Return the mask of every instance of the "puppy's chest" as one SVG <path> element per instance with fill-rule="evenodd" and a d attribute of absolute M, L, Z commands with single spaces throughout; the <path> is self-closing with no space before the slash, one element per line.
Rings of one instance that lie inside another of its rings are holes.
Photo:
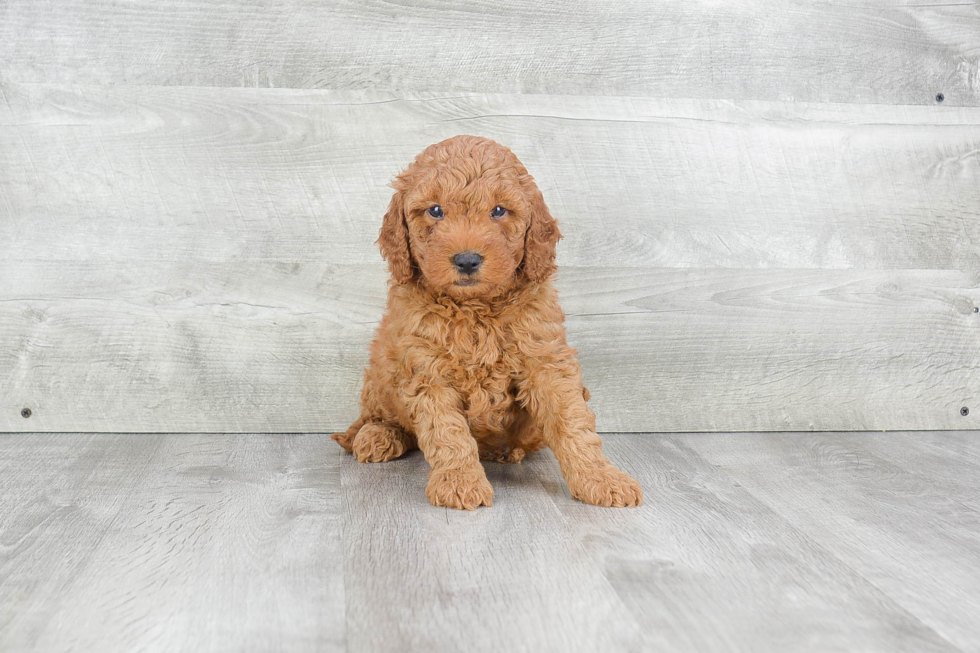
<path fill-rule="evenodd" d="M 464 327 L 459 326 L 449 332 L 444 347 L 445 363 L 444 376 L 462 396 L 467 414 L 471 421 L 497 423 L 511 407 L 514 401 L 514 384 L 520 370 L 519 356 L 516 345 L 503 329 L 476 324 Z"/>
<path fill-rule="evenodd" d="M 497 386 L 505 380 L 509 381 L 519 370 L 517 348 L 504 330 L 480 324 L 457 327 L 449 331 L 443 344 L 444 358 L 449 364 L 447 371 L 458 389 L 471 386 Z"/>

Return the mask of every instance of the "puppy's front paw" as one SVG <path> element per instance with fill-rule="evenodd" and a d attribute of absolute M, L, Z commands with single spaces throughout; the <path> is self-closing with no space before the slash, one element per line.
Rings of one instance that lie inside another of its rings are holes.
<path fill-rule="evenodd" d="M 599 506 L 610 507 L 634 507 L 642 504 L 642 490 L 638 482 L 627 474 L 609 464 L 598 468 L 576 473 L 573 480 L 569 481 L 570 490 L 573 497 L 586 503 Z"/>
<path fill-rule="evenodd" d="M 486 477 L 483 467 L 478 465 L 474 468 L 466 469 L 434 469 L 430 472 L 429 479 L 426 489 L 426 494 L 430 502 L 434 505 L 458 509 L 475 510 L 479 505 L 493 506 L 493 489 Z"/>

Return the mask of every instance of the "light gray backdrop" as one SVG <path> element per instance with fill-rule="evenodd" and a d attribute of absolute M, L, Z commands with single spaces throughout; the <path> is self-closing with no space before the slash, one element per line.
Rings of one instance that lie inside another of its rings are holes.
<path fill-rule="evenodd" d="M 820 3 L 768 1 L 334 2 L 38 2 L 0 0 L 0 430 L 101 431 L 326 431 L 343 428 L 354 418 L 367 345 L 383 307 L 386 274 L 374 241 L 390 191 L 385 185 L 424 145 L 462 132 L 492 137 L 512 148 L 536 177 L 566 236 L 559 248 L 559 283 L 572 344 L 578 348 L 601 431 L 976 429 L 980 416 L 980 17 L 978 3 L 899 5 L 876 0 Z"/>

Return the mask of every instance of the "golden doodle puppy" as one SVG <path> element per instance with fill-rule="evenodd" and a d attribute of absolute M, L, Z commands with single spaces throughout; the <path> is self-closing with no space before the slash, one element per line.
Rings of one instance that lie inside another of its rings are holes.
<path fill-rule="evenodd" d="M 553 451 L 573 497 L 599 506 L 636 506 L 642 502 L 642 489 L 633 478 L 613 466 L 603 454 L 575 352 L 566 342 L 564 315 L 552 284 L 559 230 L 530 174 L 510 150 L 491 140 L 471 136 L 458 136 L 427 147 L 393 182 L 394 191 L 377 241 L 392 274 L 386 310 L 371 349 L 361 396 L 361 416 L 347 431 L 331 436 L 361 462 L 385 462 L 418 447 L 431 467 L 425 494 L 434 505 L 463 509 L 492 505 L 493 491 L 480 460 L 519 463 L 526 454 L 547 446 Z"/>

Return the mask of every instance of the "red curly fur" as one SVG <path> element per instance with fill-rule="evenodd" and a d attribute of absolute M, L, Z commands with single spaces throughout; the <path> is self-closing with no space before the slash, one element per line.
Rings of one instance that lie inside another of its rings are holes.
<path fill-rule="evenodd" d="M 362 462 L 384 462 L 420 447 L 431 467 L 426 493 L 433 505 L 467 509 L 492 505 L 493 492 L 479 459 L 517 463 L 527 454 L 548 445 L 554 453 L 573 497 L 602 506 L 636 506 L 643 501 L 639 484 L 604 458 L 575 351 L 566 342 L 563 313 L 550 280 L 555 271 L 555 246 L 561 235 L 533 179 L 511 151 L 493 141 L 473 136 L 458 136 L 428 147 L 392 182 L 395 191 L 384 219 L 378 242 L 391 274 L 387 308 L 373 344 L 361 396 L 362 415 L 347 431 L 331 436 Z M 463 274 L 453 265 L 452 256 L 465 251 L 479 253 L 484 259 L 475 274 Z M 427 211 L 438 204 L 445 215 L 436 219 Z M 504 216 L 490 216 L 495 207 L 505 208 Z"/>

